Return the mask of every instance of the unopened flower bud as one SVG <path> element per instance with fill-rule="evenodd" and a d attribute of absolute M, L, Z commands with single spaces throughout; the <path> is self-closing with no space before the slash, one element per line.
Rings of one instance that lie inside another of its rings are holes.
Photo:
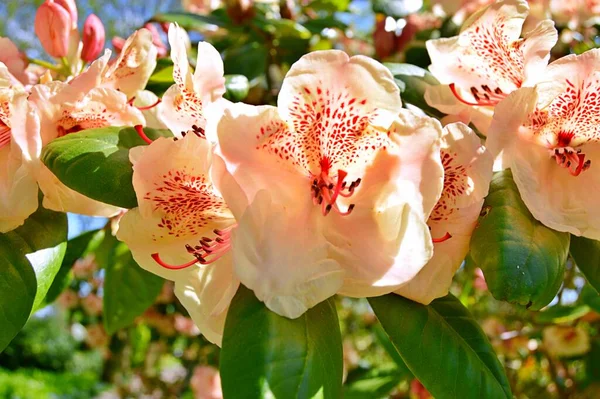
<path fill-rule="evenodd" d="M 69 42 L 69 37 L 71 29 L 71 18 L 68 11 L 62 6 L 58 4 L 53 0 L 46 0 L 38 9 L 34 23 L 35 32 L 46 52 L 53 57 L 58 58 L 66 56 L 68 52 Z"/>
<path fill-rule="evenodd" d="M 72 29 L 77 29 L 78 16 L 78 12 L 75 0 L 55 0 L 55 2 L 65 8 L 69 14 L 71 18 Z"/>
<path fill-rule="evenodd" d="M 83 38 L 82 36 L 83 46 L 81 54 L 81 59 L 86 62 L 90 62 L 97 58 L 103 49 L 105 42 L 105 30 L 102 21 L 94 14 L 90 14 L 86 20 L 83 29 Z"/>

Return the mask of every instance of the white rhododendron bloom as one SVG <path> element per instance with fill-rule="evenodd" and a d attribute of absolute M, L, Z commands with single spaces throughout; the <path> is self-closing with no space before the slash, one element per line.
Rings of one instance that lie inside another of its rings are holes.
<path fill-rule="evenodd" d="M 465 23 L 459 35 L 451 38 L 443 38 L 427 41 L 427 49 L 432 62 L 429 70 L 443 84 L 427 88 L 425 99 L 430 105 L 447 114 L 458 116 L 460 120 L 466 123 L 473 122 L 482 133 L 486 133 L 492 118 L 494 106 L 513 91 L 523 86 L 530 86 L 538 79 L 546 66 L 550 55 L 550 50 L 557 41 L 557 33 L 552 20 L 543 20 L 531 31 L 520 37 L 523 24 L 529 12 L 529 8 L 525 0 L 505 0 L 494 3 L 472 15 Z"/>
<path fill-rule="evenodd" d="M 534 217 L 550 228 L 594 239 L 600 239 L 600 214 L 596 195 L 590 195 L 600 189 L 600 174 L 594 173 L 594 164 L 600 163 L 600 101 L 597 94 L 600 83 L 600 50 L 594 49 L 583 54 L 566 56 L 549 65 L 543 81 L 534 88 L 523 88 L 516 91 L 497 106 L 487 145 L 494 154 L 504 150 L 504 165 L 512 170 L 513 176 L 522 198 Z"/>
<path fill-rule="evenodd" d="M 22 85 L 17 81 L 4 64 L 0 62 L 0 234 L 9 231 L 23 224 L 26 218 L 37 209 L 38 201 L 38 190 L 36 180 L 30 169 L 31 160 L 26 154 L 22 154 L 19 144 L 27 145 L 29 133 L 39 130 L 39 119 L 26 100 L 27 96 Z"/>
<path fill-rule="evenodd" d="M 148 146 L 134 147 L 129 154 L 134 167 L 133 184 L 138 198 L 138 207 L 127 212 L 120 221 L 117 237 L 128 245 L 137 263 L 148 271 L 175 282 L 175 293 L 186 308 L 204 336 L 212 342 L 220 344 L 227 308 L 240 283 L 233 273 L 232 258 L 230 251 L 232 230 L 235 226 L 235 220 L 216 186 L 218 179 L 213 180 L 213 175 L 218 175 L 218 168 L 212 168 L 212 145 L 200 133 L 191 133 L 182 138 L 159 138 Z"/>
<path fill-rule="evenodd" d="M 482 146 L 478 137 L 470 128 L 460 122 L 446 125 L 443 132 L 441 150 L 441 156 L 444 169 L 444 186 L 442 194 L 431 214 L 428 221 L 434 244 L 434 253 L 432 258 L 416 277 L 400 288 L 396 293 L 421 303 L 429 304 L 432 300 L 447 295 L 453 277 L 468 253 L 470 239 L 477 222 L 491 180 L 493 159 L 490 153 Z"/>
<path fill-rule="evenodd" d="M 110 61 L 111 51 L 106 49 L 104 55 L 92 63 L 88 69 L 69 83 L 79 91 L 88 91 L 94 88 L 108 88 L 117 90 L 125 94 L 128 99 L 133 100 L 137 93 L 145 88 L 150 77 L 156 66 L 157 51 L 152 42 L 152 35 L 149 30 L 142 28 L 133 33 L 126 41 L 116 60 Z"/>
<path fill-rule="evenodd" d="M 202 130 L 215 131 L 211 128 L 207 129 L 207 120 L 206 115 L 211 114 L 210 120 L 217 121 L 222 109 L 227 103 L 222 97 L 225 92 L 224 66 L 219 53 L 212 45 L 201 41 L 198 45 L 198 53 L 196 67 L 193 75 L 190 69 L 185 42 L 186 32 L 176 25 L 172 24 L 169 29 L 169 41 L 171 48 L 171 58 L 174 64 L 173 77 L 175 84 L 168 89 L 163 96 L 162 101 L 158 106 L 158 114 L 163 123 L 178 137 L 183 132 L 194 130 Z M 216 138 L 208 136 L 209 140 L 214 142 Z"/>
<path fill-rule="evenodd" d="M 344 52 L 332 50 L 309 53 L 293 65 L 284 80 L 276 107 L 235 104 L 226 110 L 218 126 L 219 150 L 232 177 L 239 185 L 224 185 L 221 190 L 228 202 L 237 204 L 233 211 L 239 224 L 232 237 L 235 272 L 246 286 L 273 311 L 290 318 L 298 317 L 308 309 L 338 292 L 359 297 L 389 293 L 414 277 L 432 256 L 433 247 L 426 220 L 438 199 L 443 185 L 443 172 L 439 156 L 440 122 L 402 109 L 399 92 L 390 72 L 378 62 L 363 56 L 348 57 Z"/>

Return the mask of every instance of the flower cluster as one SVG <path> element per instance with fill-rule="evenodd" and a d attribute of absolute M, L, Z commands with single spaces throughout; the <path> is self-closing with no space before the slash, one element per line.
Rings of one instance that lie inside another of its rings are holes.
<path fill-rule="evenodd" d="M 72 0 L 46 0 L 37 13 L 35 29 L 49 55 L 57 59 L 42 73 L 34 76 L 9 39 L 0 39 L 0 94 L 0 233 L 17 228 L 38 206 L 38 187 L 43 193 L 43 206 L 53 210 L 108 217 L 120 216 L 116 237 L 127 244 L 140 267 L 174 282 L 174 291 L 206 338 L 220 345 L 228 307 L 240 284 L 250 289 L 272 312 L 293 319 L 335 294 L 361 298 L 395 293 L 425 304 L 447 294 L 453 276 L 466 257 L 494 168 L 510 167 L 524 201 L 536 219 L 553 229 L 600 239 L 600 218 L 594 197 L 583 192 L 600 185 L 597 175 L 590 171 L 598 155 L 600 51 L 594 50 L 547 64 L 558 37 L 552 21 L 543 19 L 522 36 L 521 30 L 530 10 L 525 0 L 500 0 L 472 14 L 457 37 L 429 40 L 426 45 L 432 62 L 430 70 L 441 84 L 429 87 L 425 97 L 429 104 L 448 115 L 441 121 L 404 107 L 392 73 L 381 63 L 361 55 L 351 57 L 339 50 L 314 51 L 297 60 L 285 75 L 275 106 L 232 103 L 225 99 L 224 65 L 218 50 L 201 41 L 193 68 L 189 64 L 186 32 L 175 24 L 167 28 L 174 83 L 160 98 L 144 90 L 160 56 L 168 54 L 157 28 L 147 25 L 120 44 L 116 60 L 104 46 L 104 30 L 97 16 L 88 16 L 81 39 L 77 27 L 77 10 Z M 138 207 L 126 210 L 91 199 L 64 185 L 40 160 L 41 149 L 54 139 L 88 129 L 108 126 L 132 126 L 148 144 L 129 150 Z M 168 128 L 173 136 L 149 140 L 144 127 Z M 485 145 L 468 124 L 472 123 L 487 140 Z"/>

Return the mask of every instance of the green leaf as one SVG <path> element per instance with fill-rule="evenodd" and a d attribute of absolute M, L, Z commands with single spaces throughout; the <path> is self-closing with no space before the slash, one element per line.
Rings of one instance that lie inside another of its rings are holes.
<path fill-rule="evenodd" d="M 72 189 L 95 200 L 125 208 L 132 208 L 137 206 L 137 200 L 132 183 L 133 168 L 129 158 L 129 149 L 133 147 L 146 144 L 132 127 L 106 127 L 95 129 L 86 130 L 76 133 L 72 133 L 52 141 L 42 151 L 41 159 L 50 170 L 56 175 L 59 180 Z M 171 131 L 143 128 L 148 138 L 155 139 L 161 136 L 172 136 Z"/>
<path fill-rule="evenodd" d="M 368 369 L 359 368 L 351 371 L 348 375 L 344 388 L 343 399 L 379 399 L 388 398 L 390 393 L 402 380 L 405 375 L 397 368 L 395 364 L 381 365 L 376 368 Z"/>
<path fill-rule="evenodd" d="M 102 262 L 101 266 L 105 268 L 104 301 L 104 325 L 108 334 L 112 334 L 117 330 L 132 325 L 136 318 L 152 305 L 159 294 L 164 283 L 163 279 L 141 268 L 134 260 L 131 253 L 125 244 L 116 240 L 112 235 L 107 234 L 101 247 L 109 250 L 107 256 L 97 258 Z"/>
<path fill-rule="evenodd" d="M 321 33 L 324 29 L 329 28 L 331 29 L 336 28 L 345 31 L 348 27 L 348 25 L 331 16 L 325 17 L 319 17 L 305 21 L 303 22 L 303 26 L 307 29 L 313 34 L 317 34 Z"/>
<path fill-rule="evenodd" d="M 28 218 L 22 226 L 8 233 L 0 234 L 0 351 L 3 351 L 25 324 L 29 317 L 41 304 L 59 269 L 66 250 L 67 230 L 67 219 L 65 214 L 51 211 L 41 207 Z"/>
<path fill-rule="evenodd" d="M 231 101 L 238 102 L 244 100 L 248 94 L 250 87 L 249 79 L 242 75 L 225 75 L 225 82 L 226 92 L 224 97 Z"/>
<path fill-rule="evenodd" d="M 288 19 L 267 19 L 257 15 L 252 21 L 252 22 L 257 28 L 274 36 L 277 38 L 282 38 L 289 37 L 303 39 L 307 40 L 311 38 L 312 34 L 307 28 L 296 22 Z"/>
<path fill-rule="evenodd" d="M 483 270 L 489 290 L 496 299 L 524 305 L 537 311 L 550 303 L 557 293 L 563 281 L 570 240 L 570 234 L 555 231 L 545 226 L 533 217 L 521 199 L 509 169 L 495 174 L 492 180 L 488 196 L 485 201 L 479 223 L 472 236 L 470 254 L 474 262 Z"/>
<path fill-rule="evenodd" d="M 585 284 L 581 292 L 579 297 L 580 301 L 587 305 L 592 309 L 598 313 L 600 313 L 600 294 L 589 284 Z"/>
<path fill-rule="evenodd" d="M 330 13 L 338 11 L 344 11 L 349 7 L 350 0 L 313 0 L 308 3 L 307 7 L 316 11 L 322 11 Z"/>
<path fill-rule="evenodd" d="M 80 235 L 72 239 L 67 242 L 66 252 L 59 270 L 44 299 L 44 305 L 54 302 L 72 280 L 72 275 L 71 270 L 76 261 L 84 256 L 100 240 L 104 237 L 105 230 L 93 230 Z"/>
<path fill-rule="evenodd" d="M 571 322 L 578 319 L 586 314 L 590 311 L 590 307 L 584 304 L 578 304 L 580 305 L 570 306 L 556 305 L 534 315 L 536 323 L 550 323 L 554 324 Z"/>
<path fill-rule="evenodd" d="M 577 266 L 584 275 L 589 283 L 596 291 L 600 293 L 600 241 L 598 241 L 582 237 L 571 236 L 570 252 Z"/>
<path fill-rule="evenodd" d="M 338 319 L 333 299 L 322 302 L 298 318 L 291 320 L 273 313 L 246 288 L 241 285 L 231 304 L 227 315 L 220 357 L 220 368 L 224 397 L 240 399 L 261 398 L 267 397 L 288 399 L 297 398 L 340 398 L 342 382 L 342 345 Z"/>
<path fill-rule="evenodd" d="M 436 399 L 453 398 L 512 398 L 509 383 L 502 367 L 484 333 L 467 309 L 452 295 L 437 299 L 427 306 L 409 300 L 394 294 L 389 294 L 384 296 L 368 299 L 376 315 L 408 367 Z"/>
<path fill-rule="evenodd" d="M 251 42 L 238 47 L 230 48 L 223 52 L 224 60 L 225 74 L 232 75 L 244 75 L 251 81 L 256 78 L 265 74 L 267 61 L 268 51 L 264 44 L 257 42 Z"/>
<path fill-rule="evenodd" d="M 411 104 L 420 108 L 429 115 L 440 118 L 446 115 L 426 103 L 424 97 L 427 87 L 440 84 L 434 76 L 426 70 L 417 66 L 409 64 L 389 63 L 383 64 L 390 70 L 395 79 L 396 83 L 400 89 L 403 102 Z"/>
<path fill-rule="evenodd" d="M 214 12 L 208 15 L 202 15 L 193 13 L 181 12 L 171 12 L 167 13 L 162 13 L 155 16 L 149 21 L 154 22 L 159 22 L 176 23 L 186 30 L 191 30 L 202 31 L 210 29 L 214 26 L 225 28 L 231 31 L 238 31 L 242 29 L 234 25 L 225 13 L 220 13 Z"/>

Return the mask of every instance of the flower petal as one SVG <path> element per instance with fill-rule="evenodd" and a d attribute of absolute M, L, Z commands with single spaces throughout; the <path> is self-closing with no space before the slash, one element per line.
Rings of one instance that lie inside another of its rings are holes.
<path fill-rule="evenodd" d="M 439 156 L 441 125 L 432 118 L 417 115 L 402 109 L 390 131 L 390 140 L 397 145 L 379 152 L 372 164 L 368 166 L 358 190 L 350 199 L 356 206 L 349 216 L 328 215 L 326 237 L 335 248 L 334 256 L 348 272 L 340 293 L 351 296 L 362 297 L 380 295 L 391 292 L 416 275 L 432 255 L 431 237 L 425 221 L 439 198 L 443 185 L 443 171 Z"/>
<path fill-rule="evenodd" d="M 239 285 L 239 281 L 234 274 L 232 264 L 232 254 L 227 254 L 217 262 L 213 264 L 190 268 L 175 283 L 175 294 L 184 306 L 201 332 L 210 342 L 221 345 L 224 326 L 228 308 Z"/>
<path fill-rule="evenodd" d="M 399 90 L 390 71 L 381 64 L 365 56 L 348 57 L 347 53 L 337 50 L 326 51 L 316 51 L 305 55 L 297 61 L 286 75 L 278 97 L 278 107 L 282 118 L 295 126 L 302 126 L 305 114 L 314 114 L 315 124 L 321 118 L 315 114 L 321 111 L 325 124 L 328 117 L 334 123 L 335 115 L 344 113 L 366 115 L 373 114 L 370 118 L 372 123 L 388 129 L 394 116 L 402 107 Z M 322 106 L 323 110 L 312 110 L 314 100 Z"/>
<path fill-rule="evenodd" d="M 128 99 L 134 96 L 136 92 L 144 89 L 150 77 L 156 66 L 157 50 L 152 41 L 152 35 L 149 30 L 142 28 L 132 34 L 127 40 L 117 60 L 110 65 L 104 76 L 103 83 L 103 87 L 116 89 L 124 93 Z"/>
<path fill-rule="evenodd" d="M 244 285 L 253 290 L 257 298 L 265 303 L 270 310 L 289 318 L 297 318 L 310 308 L 335 294 L 341 286 L 344 273 L 336 261 L 329 259 L 327 243 L 320 232 L 322 216 L 318 208 L 311 205 L 309 197 L 305 200 L 299 199 L 296 204 L 282 204 L 274 201 L 267 190 L 263 190 L 256 195 L 253 201 L 239 221 L 239 226 L 233 233 L 233 252 L 235 271 Z"/>

